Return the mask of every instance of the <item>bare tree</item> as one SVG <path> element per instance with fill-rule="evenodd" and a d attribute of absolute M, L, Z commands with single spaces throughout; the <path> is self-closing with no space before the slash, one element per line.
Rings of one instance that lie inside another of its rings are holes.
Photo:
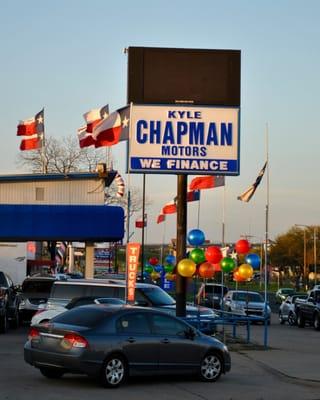
<path fill-rule="evenodd" d="M 58 139 L 49 136 L 46 139 L 46 144 L 43 150 L 39 149 L 37 150 L 20 152 L 17 159 L 17 164 L 26 168 L 33 173 L 39 173 L 43 172 L 48 173 L 67 173 L 79 171 L 94 171 L 97 164 L 106 161 L 106 156 L 103 149 L 86 148 L 80 149 L 77 138 L 73 137 L 69 137 Z"/>

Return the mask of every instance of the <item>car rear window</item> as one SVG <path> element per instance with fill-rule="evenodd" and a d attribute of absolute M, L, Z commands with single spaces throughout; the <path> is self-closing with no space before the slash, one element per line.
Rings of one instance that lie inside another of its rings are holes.
<path fill-rule="evenodd" d="M 210 285 L 206 285 L 205 289 L 206 293 L 211 294 L 217 294 L 221 295 L 222 291 L 223 291 L 223 295 L 225 295 L 227 293 L 228 289 L 227 287 L 223 287 L 223 290 L 222 287 L 220 286 Z"/>
<path fill-rule="evenodd" d="M 63 299 L 70 299 L 77 297 L 83 297 L 89 295 L 87 292 L 88 292 L 87 287 L 86 285 L 66 284 L 55 284 L 52 289 L 52 293 L 50 294 L 50 298 Z"/>
<path fill-rule="evenodd" d="M 91 328 L 96 326 L 105 320 L 105 319 L 109 314 L 106 309 L 100 309 L 83 306 L 84 307 L 75 308 L 64 313 L 59 315 L 51 320 L 54 323 L 86 327 Z"/>
<path fill-rule="evenodd" d="M 31 280 L 29 281 L 24 281 L 22 285 L 22 292 L 25 293 L 50 293 L 54 280 L 42 281 Z"/>

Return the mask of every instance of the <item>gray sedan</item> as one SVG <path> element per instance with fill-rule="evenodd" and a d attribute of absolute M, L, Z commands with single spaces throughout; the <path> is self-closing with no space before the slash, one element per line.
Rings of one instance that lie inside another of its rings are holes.
<path fill-rule="evenodd" d="M 226 346 L 215 338 L 204 335 L 180 319 L 163 312 L 138 307 L 126 306 L 117 306 L 91 305 L 73 309 L 53 318 L 50 323 L 35 326 L 31 328 L 24 350 L 24 357 L 26 362 L 38 368 L 43 375 L 48 378 L 60 378 L 65 372 L 82 373 L 99 378 L 103 385 L 109 387 L 116 387 L 123 383 L 129 375 L 177 374 L 195 374 L 203 381 L 210 382 L 216 381 L 222 373 L 228 372 L 231 367 L 230 355 Z"/>

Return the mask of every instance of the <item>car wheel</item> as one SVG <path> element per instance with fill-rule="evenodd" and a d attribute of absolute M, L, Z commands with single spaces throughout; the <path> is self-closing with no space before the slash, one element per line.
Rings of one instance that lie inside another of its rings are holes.
<path fill-rule="evenodd" d="M 297 316 L 297 324 L 299 328 L 304 328 L 305 324 L 305 321 L 303 317 L 302 318 L 300 311 Z"/>
<path fill-rule="evenodd" d="M 284 321 L 282 313 L 283 312 L 279 311 L 279 320 L 280 324 L 284 324 L 285 323 L 285 319 Z"/>
<path fill-rule="evenodd" d="M 291 311 L 288 316 L 288 323 L 290 326 L 294 326 L 296 323 L 296 319 L 293 313 Z"/>
<path fill-rule="evenodd" d="M 315 314 L 314 316 L 313 325 L 315 330 L 320 330 L 320 316 L 319 314 Z"/>
<path fill-rule="evenodd" d="M 209 382 L 213 382 L 219 379 L 220 376 L 222 372 L 223 366 L 221 359 L 222 358 L 215 353 L 208 353 L 202 360 L 200 365 L 199 376 L 202 381 Z"/>
<path fill-rule="evenodd" d="M 50 379 L 58 379 L 62 377 L 64 373 L 64 371 L 56 368 L 55 369 L 53 368 L 41 367 L 40 370 L 41 374 L 47 378 Z"/>
<path fill-rule="evenodd" d="M 104 363 L 102 370 L 101 377 L 101 382 L 103 386 L 111 388 L 115 388 L 119 386 L 124 383 L 127 378 L 128 374 L 128 367 L 126 362 L 122 356 L 118 355 L 114 355 L 107 358 Z"/>
<path fill-rule="evenodd" d="M 0 333 L 4 333 L 6 332 L 8 327 L 7 324 L 7 318 L 6 311 L 0 318 Z"/>

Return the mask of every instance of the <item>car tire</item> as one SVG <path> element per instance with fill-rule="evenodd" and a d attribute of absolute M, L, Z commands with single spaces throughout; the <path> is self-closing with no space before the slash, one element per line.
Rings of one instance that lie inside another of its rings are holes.
<path fill-rule="evenodd" d="M 213 352 L 206 354 L 203 358 L 200 364 L 199 371 L 199 377 L 201 381 L 208 382 L 213 382 L 218 380 L 222 372 L 223 368 L 223 363 L 221 357 L 217 354 Z"/>
<path fill-rule="evenodd" d="M 283 318 L 282 313 L 283 312 L 279 311 L 279 323 L 283 325 L 285 322 L 285 320 Z"/>
<path fill-rule="evenodd" d="M 297 324 L 299 328 L 304 328 L 305 324 L 305 321 L 303 317 L 302 318 L 300 311 L 297 316 Z"/>
<path fill-rule="evenodd" d="M 8 327 L 7 316 L 6 311 L 0 318 L 0 333 L 6 333 Z"/>
<path fill-rule="evenodd" d="M 101 382 L 104 387 L 112 388 L 116 388 L 123 384 L 127 380 L 128 374 L 128 367 L 127 363 L 123 357 L 123 356 L 115 354 L 116 355 L 109 356 L 105 361 L 102 368 L 101 375 Z"/>
<path fill-rule="evenodd" d="M 45 377 L 49 379 L 59 379 L 63 376 L 64 372 L 65 371 L 56 368 L 52 368 L 42 367 L 40 369 L 41 374 Z"/>
<path fill-rule="evenodd" d="M 314 329 L 319 331 L 320 329 L 320 317 L 319 313 L 316 313 L 314 316 L 313 323 Z"/>
<path fill-rule="evenodd" d="M 291 311 L 288 316 L 288 323 L 291 327 L 292 326 L 296 325 L 296 319 L 293 313 Z"/>

